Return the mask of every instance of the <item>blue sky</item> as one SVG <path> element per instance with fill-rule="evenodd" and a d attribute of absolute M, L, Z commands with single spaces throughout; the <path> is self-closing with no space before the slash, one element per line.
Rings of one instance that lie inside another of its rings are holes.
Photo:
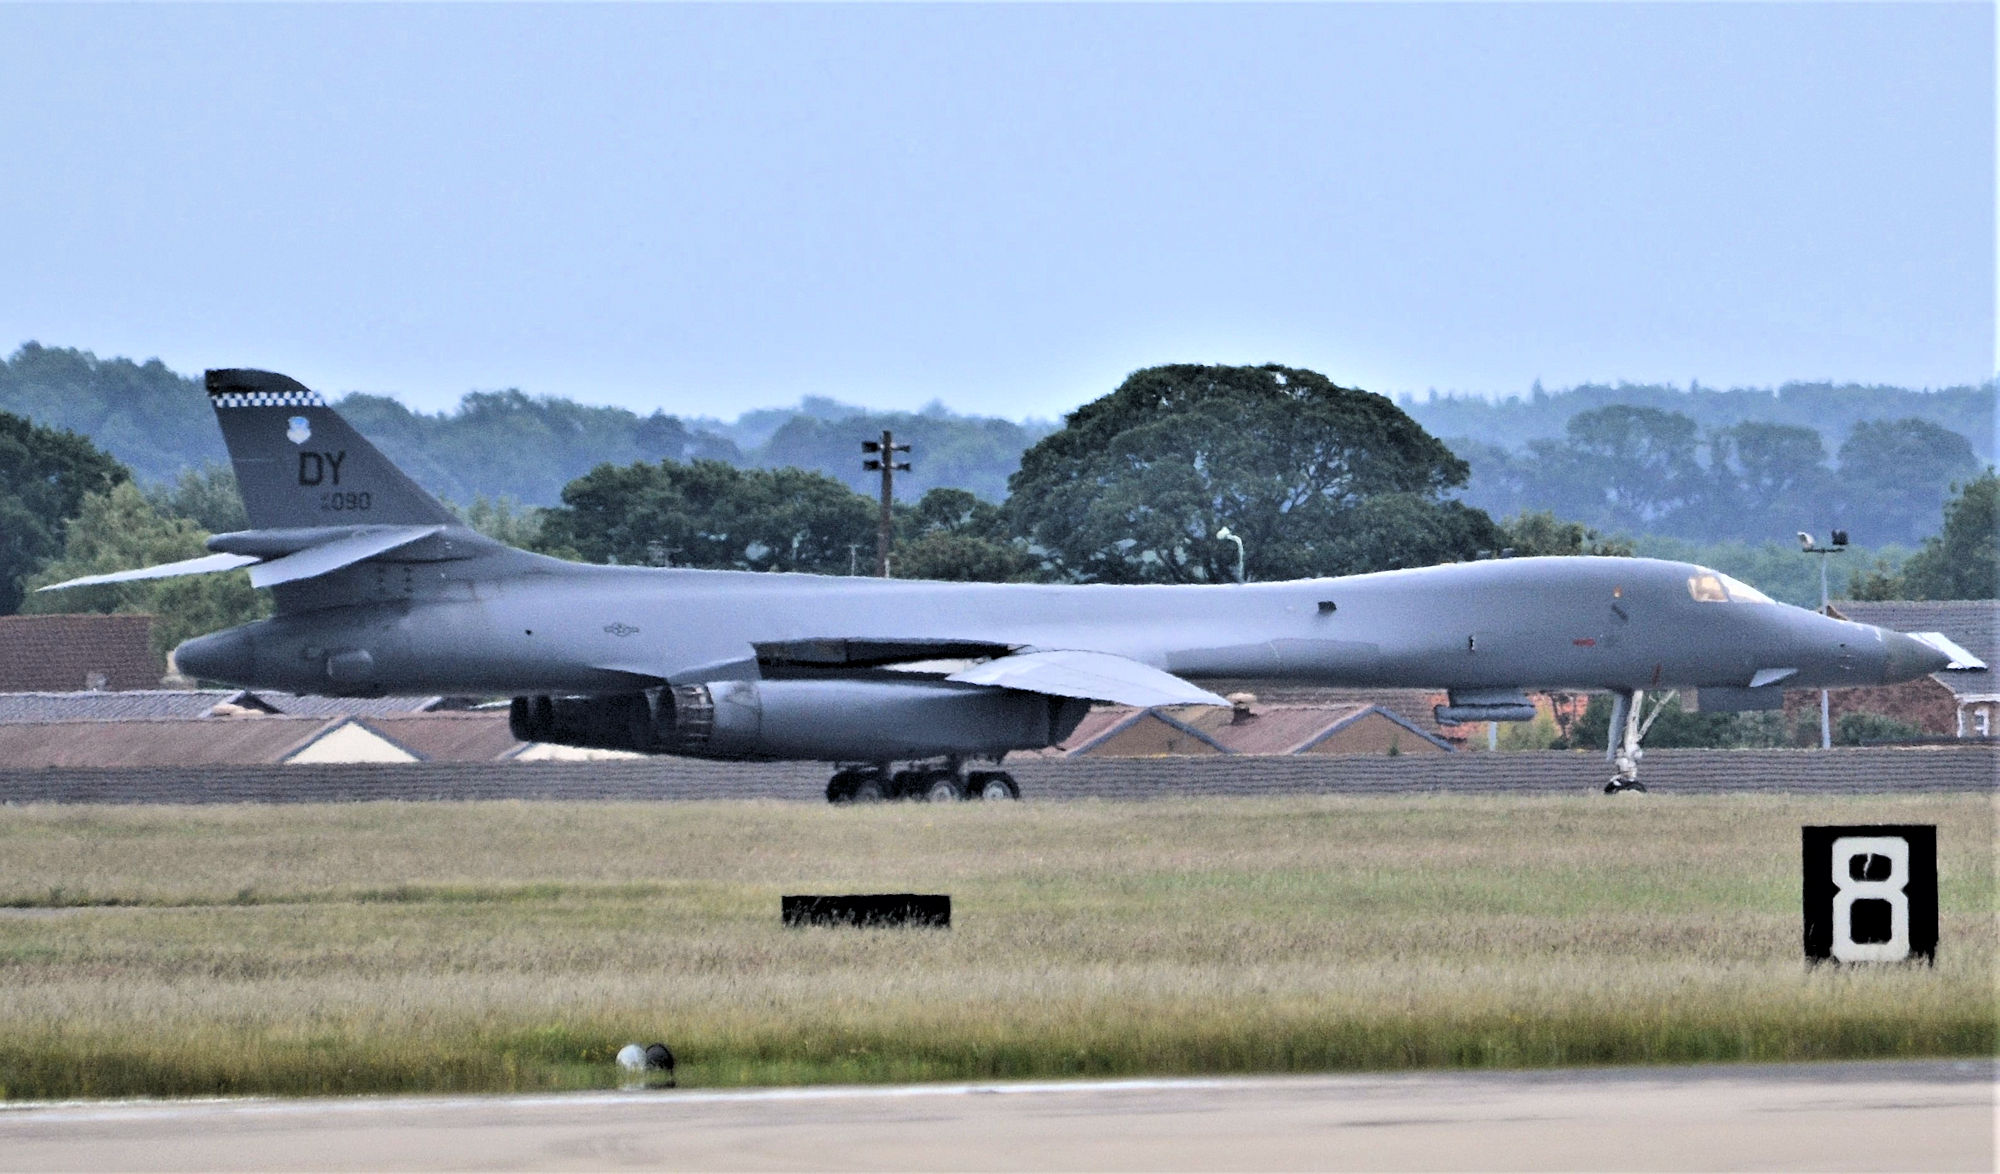
<path fill-rule="evenodd" d="M 1129 369 L 1166 361 L 1290 362 L 1375 390 L 1509 393 L 1594 379 L 1764 385 L 1815 377 L 1937 386 L 1988 379 L 1995 370 L 1995 11 L 1991 4 L 1924 5 L 648 6 L 0 7 L 0 349 L 31 339 L 172 364 L 271 366 L 329 391 L 376 390 L 439 409 L 468 389 L 501 387 L 721 417 L 818 393 L 874 406 L 1051 416 L 1110 390 Z"/>

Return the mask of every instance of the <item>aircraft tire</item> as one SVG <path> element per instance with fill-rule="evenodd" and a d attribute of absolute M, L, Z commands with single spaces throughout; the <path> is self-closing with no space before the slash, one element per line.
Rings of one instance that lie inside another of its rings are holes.
<path fill-rule="evenodd" d="M 1020 796 L 1019 787 L 1010 775 L 1003 772 L 990 772 L 972 776 L 969 789 L 971 798 L 988 801 L 1018 800 Z"/>
<path fill-rule="evenodd" d="M 848 801 L 854 803 L 880 803 L 887 800 L 888 794 L 879 776 L 868 775 L 855 780 Z"/>
<path fill-rule="evenodd" d="M 967 795 L 955 777 L 945 775 L 934 779 L 920 796 L 927 802 L 936 803 L 955 802 L 963 800 Z"/>
<path fill-rule="evenodd" d="M 1603 792 L 1608 795 L 1631 793 L 1645 793 L 1647 789 L 1644 784 L 1636 780 L 1626 780 L 1614 779 L 1607 783 Z"/>

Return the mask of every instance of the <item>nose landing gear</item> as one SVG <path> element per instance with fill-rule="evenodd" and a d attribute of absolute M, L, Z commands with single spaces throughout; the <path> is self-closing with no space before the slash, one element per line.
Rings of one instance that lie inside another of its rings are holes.
<path fill-rule="evenodd" d="M 1001 770 L 964 770 L 962 763 L 954 759 L 942 763 L 916 764 L 894 771 L 888 763 L 843 766 L 829 781 L 826 791 L 827 802 L 835 804 L 917 800 L 932 802 L 1019 800 L 1020 790 L 1012 776 Z"/>
<path fill-rule="evenodd" d="M 1640 713 L 1645 704 L 1646 690 L 1616 693 L 1610 722 L 1607 755 L 1614 763 L 1615 773 L 1604 789 L 1604 794 L 1645 793 L 1646 787 L 1638 779 L 1638 764 L 1643 755 L 1641 741 L 1669 702 L 1678 694 L 1673 690 L 1658 699 L 1642 722 Z"/>

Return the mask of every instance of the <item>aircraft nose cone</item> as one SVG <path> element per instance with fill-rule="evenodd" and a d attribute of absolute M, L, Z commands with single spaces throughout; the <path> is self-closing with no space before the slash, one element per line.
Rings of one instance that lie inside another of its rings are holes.
<path fill-rule="evenodd" d="M 1916 679 L 1945 669 L 1950 662 L 1950 658 L 1929 645 L 1906 634 L 1884 630 L 1885 655 L 1883 684 L 1891 684 Z"/>
<path fill-rule="evenodd" d="M 183 674 L 195 678 L 247 685 L 250 681 L 253 657 L 252 641 L 248 633 L 239 627 L 191 639 L 178 646 L 173 653 L 174 666 Z"/>

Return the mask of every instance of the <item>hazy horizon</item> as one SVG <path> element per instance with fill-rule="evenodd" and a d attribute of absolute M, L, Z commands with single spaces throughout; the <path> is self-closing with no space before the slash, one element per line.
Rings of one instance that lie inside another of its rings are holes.
<path fill-rule="evenodd" d="M 1697 380 L 1687 384 L 1616 379 L 1552 386 L 1538 381 L 1523 389 L 1502 391 L 1475 391 L 1434 388 L 1416 392 L 1388 391 L 1362 387 L 1400 401 L 1406 399 L 1420 403 L 1452 397 L 1481 399 L 1495 403 L 1531 398 L 1537 389 L 1552 397 L 1584 387 L 1656 387 L 1683 394 L 1695 392 L 1748 392 L 1776 395 L 1783 387 L 1797 385 L 1865 386 L 1898 386 L 1838 378 L 1834 379 L 1790 379 L 1767 385 L 1713 385 Z M 667 411 L 687 421 L 712 421 L 733 425 L 745 417 L 762 413 L 808 413 L 808 403 L 816 400 L 835 408 L 862 414 L 905 412 L 916 415 L 943 413 L 963 417 L 997 418 L 1024 424 L 1059 424 L 1063 415 L 1081 404 L 1047 415 L 1013 415 L 956 408 L 938 399 L 908 408 L 855 402 L 806 392 L 790 402 L 745 406 L 732 415 Z M 331 399 L 351 394 L 388 396 L 411 410 L 427 414 L 447 414 L 458 410 L 465 396 L 483 393 L 514 391 L 536 398 L 557 398 L 592 407 L 622 407 L 644 416 L 654 409 L 628 402 L 591 398 L 586 394 L 552 393 L 516 385 L 469 388 L 449 400 L 433 403 L 414 403 L 396 392 L 360 387 L 313 387 Z M 181 376 L 198 377 L 204 368 L 183 369 L 154 354 L 147 356 L 107 354 L 89 347 L 23 339 L 50 348 L 72 349 L 90 354 L 101 361 L 128 360 L 141 365 L 157 359 Z M 2000 375 L 1971 383 L 1900 388 L 1925 393 L 1989 384 Z M 1115 382 L 1096 394 L 1108 394 L 1118 386 Z"/>

